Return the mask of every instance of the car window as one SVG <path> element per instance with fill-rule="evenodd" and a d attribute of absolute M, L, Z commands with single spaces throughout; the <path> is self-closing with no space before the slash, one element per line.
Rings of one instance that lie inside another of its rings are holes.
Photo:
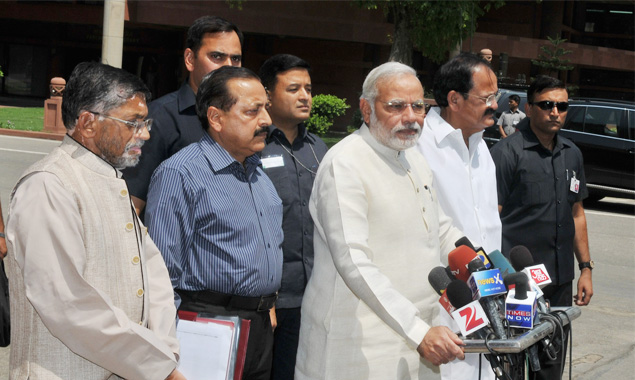
<path fill-rule="evenodd" d="M 628 139 L 633 140 L 635 140 L 635 111 L 629 111 L 628 114 L 628 124 L 627 122 L 628 128 Z"/>
<path fill-rule="evenodd" d="M 622 117 L 623 109 L 603 107 L 599 107 L 589 106 L 585 116 L 584 131 L 590 133 L 614 137 L 618 137 L 618 125 Z"/>
<path fill-rule="evenodd" d="M 586 107 L 582 106 L 571 106 L 567 114 L 567 117 L 564 128 L 567 129 L 579 131 L 583 131 L 584 119 Z"/>

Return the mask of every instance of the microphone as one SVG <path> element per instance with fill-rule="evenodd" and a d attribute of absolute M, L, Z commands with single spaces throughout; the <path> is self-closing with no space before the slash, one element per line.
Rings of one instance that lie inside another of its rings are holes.
<path fill-rule="evenodd" d="M 491 322 L 493 328 L 497 336 L 502 339 L 507 339 L 504 325 L 500 316 L 501 313 L 493 297 L 497 295 L 506 293 L 506 289 L 499 269 L 495 269 L 487 270 L 480 259 L 476 259 L 468 262 L 468 269 L 471 274 L 468 280 L 468 284 L 471 290 L 473 298 L 480 301 L 484 308 Z"/>
<path fill-rule="evenodd" d="M 523 245 L 514 247 L 510 251 L 510 258 L 514 267 L 517 271 L 523 271 L 527 274 L 529 278 L 533 279 L 536 284 L 542 288 L 552 282 L 544 264 L 534 265 L 533 257 L 527 248 Z"/>
<path fill-rule="evenodd" d="M 507 321 L 511 327 L 527 329 L 532 329 L 537 320 L 536 295 L 533 291 L 529 291 L 529 280 L 526 274 L 521 272 L 508 275 L 505 280 L 508 285 L 509 290 L 505 305 L 505 312 Z M 538 356 L 538 346 L 534 344 L 527 351 L 528 360 L 531 366 L 533 372 L 537 372 L 542 368 Z M 548 341 L 542 341 L 543 345 L 548 346 Z"/>
<path fill-rule="evenodd" d="M 528 278 L 525 273 L 520 272 L 507 276 L 507 280 L 515 286 L 509 289 L 505 304 L 505 312 L 506 318 L 510 327 L 528 329 L 532 329 L 537 313 L 537 306 L 536 295 L 533 291 L 529 291 Z"/>
<path fill-rule="evenodd" d="M 498 249 L 489 253 L 488 256 L 490 260 L 495 268 L 499 268 L 502 273 L 503 277 L 509 274 L 516 273 L 516 271 L 507 259 Z"/>
<path fill-rule="evenodd" d="M 458 246 L 464 245 L 475 251 L 477 255 L 483 262 L 486 268 L 487 269 L 491 269 L 492 265 L 490 259 L 482 247 L 475 248 L 469 239 L 465 235 L 455 242 L 455 247 L 460 247 Z"/>
<path fill-rule="evenodd" d="M 465 282 L 469 279 L 470 273 L 467 268 L 469 262 L 478 258 L 474 250 L 465 245 L 461 245 L 453 250 L 448 255 L 448 263 L 453 275 L 458 279 Z"/>
<path fill-rule="evenodd" d="M 452 316 L 458 324 L 462 334 L 466 337 L 471 334 L 474 334 L 481 339 L 487 341 L 488 337 L 493 334 L 487 325 L 488 323 L 487 317 L 479 302 L 472 300 L 471 291 L 466 283 L 456 279 L 451 281 L 447 288 L 446 293 L 452 304 L 456 309 L 452 314 Z M 503 373 L 502 366 L 497 356 L 489 354 L 484 355 L 489 362 L 497 378 L 502 377 Z"/>
<path fill-rule="evenodd" d="M 428 280 L 430 284 L 436 292 L 440 295 L 439 302 L 444 309 L 451 315 L 455 309 L 451 302 L 449 301 L 446 290 L 448 286 L 451 282 L 453 280 L 448 274 L 445 267 L 439 266 L 432 269 L 428 275 Z"/>
<path fill-rule="evenodd" d="M 529 285 L 536 294 L 540 307 L 540 311 L 545 313 L 549 312 L 549 308 L 544 299 L 541 288 L 552 282 L 544 264 L 534 265 L 533 257 L 529 251 L 525 246 L 520 245 L 513 247 L 510 251 L 510 257 L 512 265 L 517 271 L 525 273 L 529 279 Z"/>

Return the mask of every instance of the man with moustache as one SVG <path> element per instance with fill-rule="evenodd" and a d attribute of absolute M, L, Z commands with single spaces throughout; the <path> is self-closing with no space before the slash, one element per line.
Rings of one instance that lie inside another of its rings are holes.
<path fill-rule="evenodd" d="M 516 245 L 525 245 L 532 254 L 536 264 L 544 264 L 553 282 L 543 289 L 545 299 L 550 300 L 552 306 L 571 306 L 574 299 L 577 306 L 588 305 L 593 294 L 592 281 L 592 271 L 594 264 L 590 257 L 586 219 L 582 202 L 588 195 L 581 151 L 569 140 L 557 134 L 565 121 L 568 108 L 568 93 L 563 83 L 558 79 L 546 76 L 540 76 L 529 86 L 525 110 L 528 117 L 518 124 L 518 132 L 496 144 L 492 150 L 492 156 L 496 165 L 499 209 L 503 228 L 503 252 L 507 252 Z M 552 360 L 545 355 L 541 355 L 542 371 L 530 374 L 532 379 L 561 379 L 561 363 L 566 354 L 566 336 L 557 360 Z M 581 271 L 577 286 L 577 294 L 573 296 L 574 255 Z M 570 329 L 567 324 L 565 334 Z"/>
<path fill-rule="evenodd" d="M 463 232 L 475 246 L 482 246 L 487 253 L 501 248 L 501 229 L 496 192 L 496 169 L 486 144 L 482 138 L 484 129 L 494 124 L 493 115 L 497 108 L 496 97 L 498 89 L 496 76 L 485 61 L 470 53 L 463 53 L 444 64 L 434 77 L 434 96 L 439 108 L 433 108 L 426 116 L 421 137 L 418 142 L 418 148 L 425 157 L 433 173 L 435 186 L 438 191 L 438 200 L 444 212 L 453 219 L 453 224 Z M 442 379 L 461 380 L 494 379 L 494 374 L 487 360 L 479 354 L 467 354 L 464 361 L 454 361 L 441 367 Z M 444 309 L 440 311 L 443 324 L 450 327 L 456 326 L 451 316 Z"/>
<path fill-rule="evenodd" d="M 144 145 L 142 157 L 138 165 L 123 171 L 138 214 L 144 219 L 143 211 L 146 205 L 148 188 L 152 174 L 161 163 L 187 145 L 199 141 L 204 134 L 196 113 L 195 97 L 201 81 L 207 73 L 224 66 L 241 66 L 243 34 L 236 25 L 222 18 L 214 16 L 205 16 L 196 20 L 188 30 L 184 60 L 189 76 L 179 89 L 152 102 L 149 107 L 149 116 L 154 119 L 152 138 Z"/>
<path fill-rule="evenodd" d="M 184 379 L 176 369 L 179 350 L 174 328 L 176 315 L 169 276 L 160 253 L 136 214 L 120 170 L 138 163 L 141 144 L 149 138 L 152 120 L 147 118 L 146 100 L 151 95 L 139 78 L 116 68 L 98 63 L 81 63 L 73 70 L 65 90 L 61 115 L 68 132 L 61 145 L 31 167 L 22 175 L 12 193 L 6 232 L 9 254 L 6 260 L 9 270 L 12 319 L 12 329 L 9 378 L 14 379 L 31 379 L 35 378 L 95 380 L 113 378 L 138 379 Z"/>
<path fill-rule="evenodd" d="M 446 327 L 435 326 L 438 313 L 437 296 L 433 289 L 421 280 L 454 248 L 454 242 L 462 236 L 439 207 L 431 173 L 423 157 L 413 148 L 418 140 L 425 113 L 423 89 L 413 69 L 398 62 L 389 62 L 371 70 L 364 82 L 360 105 L 365 124 L 356 132 L 342 140 L 327 152 L 320 166 L 310 202 L 310 209 L 315 225 L 314 245 L 316 262 L 303 299 L 299 346 L 295 376 L 296 380 L 313 379 L 426 379 L 439 378 L 438 364 L 465 357 L 459 345 L 463 342 Z"/>
<path fill-rule="evenodd" d="M 319 164 L 328 148 L 324 142 L 313 133 L 309 133 L 303 122 L 309 118 L 312 104 L 312 88 L 309 64 L 300 58 L 289 54 L 278 54 L 265 61 L 260 69 L 259 74 L 269 97 L 268 112 L 273 122 L 269 128 L 266 146 L 261 154 L 264 171 L 272 181 L 283 203 L 283 229 L 284 233 L 282 282 L 275 308 L 277 323 L 274 335 L 274 350 L 272 378 L 282 380 L 293 379 L 299 335 L 302 297 L 313 265 L 313 224 L 308 205 L 314 180 Z"/>
<path fill-rule="evenodd" d="M 163 255 L 172 281 L 179 310 L 240 317 L 251 321 L 244 371 L 244 379 L 269 379 L 272 359 L 273 329 L 270 310 L 274 306 L 281 281 L 282 263 L 282 204 L 274 186 L 259 166 L 261 162 L 258 154 L 265 146 L 267 130 L 271 120 L 266 110 L 267 96 L 259 78 L 248 69 L 236 67 L 222 67 L 207 75 L 201 83 L 196 99 L 198 116 L 207 133 L 200 141 L 183 149 L 162 164 L 153 175 L 149 190 L 146 218 L 150 231 Z"/>

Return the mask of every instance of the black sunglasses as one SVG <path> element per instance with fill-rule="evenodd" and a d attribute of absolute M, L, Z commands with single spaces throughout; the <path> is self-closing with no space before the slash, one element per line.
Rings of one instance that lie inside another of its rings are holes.
<path fill-rule="evenodd" d="M 536 105 L 541 109 L 546 111 L 548 110 L 552 110 L 554 106 L 557 107 L 558 111 L 560 112 L 564 112 L 568 110 L 569 104 L 568 102 L 559 102 L 557 103 L 553 101 L 540 101 L 542 102 L 529 103 L 535 105 Z"/>

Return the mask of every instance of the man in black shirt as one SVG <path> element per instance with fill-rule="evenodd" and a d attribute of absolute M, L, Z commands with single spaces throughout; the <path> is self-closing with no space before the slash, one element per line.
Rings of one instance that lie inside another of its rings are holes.
<path fill-rule="evenodd" d="M 241 66 L 243 34 L 233 23 L 219 17 L 205 16 L 196 20 L 188 30 L 187 39 L 187 47 L 184 52 L 185 66 L 189 73 L 188 77 L 179 89 L 152 102 L 149 106 L 149 118 L 154 119 L 151 137 L 142 148 L 142 158 L 137 166 L 124 170 L 124 176 L 138 214 L 142 215 L 147 199 L 147 193 L 152 173 L 161 163 L 184 147 L 201 139 L 204 132 L 196 114 L 195 98 L 200 82 L 206 74 L 222 66 Z"/>
<path fill-rule="evenodd" d="M 518 132 L 496 144 L 490 152 L 497 167 L 497 181 L 499 209 L 503 228 L 502 251 L 507 254 L 512 247 L 522 244 L 528 248 L 537 264 L 545 264 L 553 283 L 543 289 L 545 298 L 550 300 L 552 306 L 571 306 L 573 298 L 578 306 L 588 305 L 593 294 L 591 272 L 594 265 L 589 252 L 586 220 L 582 201 L 588 194 L 585 181 L 582 154 L 572 142 L 557 134 L 565 120 L 568 107 L 568 93 L 562 81 L 546 76 L 540 76 L 529 86 L 526 109 L 527 117 L 518 124 Z M 560 360 L 543 362 L 543 370 L 532 374 L 535 379 L 556 379 L 561 377 Z M 581 272 L 577 287 L 577 294 L 573 296 L 572 281 L 574 277 L 574 254 L 577 259 Z"/>
<path fill-rule="evenodd" d="M 261 65 L 259 74 L 268 94 L 270 103 L 268 110 L 272 120 L 267 137 L 267 145 L 261 154 L 263 169 L 272 181 L 283 203 L 283 264 L 282 283 L 276 305 L 277 326 L 274 335 L 274 355 L 272 373 L 272 379 L 293 380 L 301 317 L 300 309 L 305 288 L 313 266 L 313 224 L 308 205 L 314 180 L 319 164 L 327 150 L 326 144 L 317 136 L 308 132 L 303 122 L 309 118 L 312 104 L 310 69 L 309 64 L 298 57 L 286 54 L 280 54 L 270 58 Z"/>

